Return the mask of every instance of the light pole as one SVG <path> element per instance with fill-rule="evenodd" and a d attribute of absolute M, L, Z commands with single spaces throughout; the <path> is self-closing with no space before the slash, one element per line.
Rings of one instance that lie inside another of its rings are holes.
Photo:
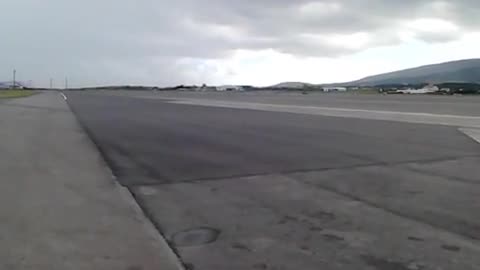
<path fill-rule="evenodd" d="M 15 89 L 16 87 L 16 71 L 14 68 L 13 73 L 13 84 L 12 88 Z"/>

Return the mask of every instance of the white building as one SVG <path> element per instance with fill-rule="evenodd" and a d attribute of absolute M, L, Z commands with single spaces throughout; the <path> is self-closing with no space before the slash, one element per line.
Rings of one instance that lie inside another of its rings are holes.
<path fill-rule="evenodd" d="M 229 85 L 226 85 L 222 86 L 217 86 L 216 89 L 218 91 L 242 91 L 244 90 L 243 86 Z"/>

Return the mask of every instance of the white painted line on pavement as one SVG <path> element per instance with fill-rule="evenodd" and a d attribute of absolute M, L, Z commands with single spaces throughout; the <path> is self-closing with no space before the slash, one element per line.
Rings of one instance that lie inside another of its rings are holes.
<path fill-rule="evenodd" d="M 65 94 L 63 93 L 61 93 L 61 94 L 65 101 L 66 99 L 67 101 L 67 98 Z"/>
<path fill-rule="evenodd" d="M 452 126 L 461 127 L 480 128 L 480 116 L 471 116 L 427 113 L 419 112 L 386 111 L 378 110 L 357 109 L 333 107 L 288 105 L 260 103 L 242 102 L 217 101 L 198 99 L 176 99 L 168 102 L 170 103 L 192 105 L 246 109 L 295 113 L 317 115 L 340 117 L 355 118 L 375 120 L 382 120 L 402 122 L 415 123 L 431 124 Z"/>
<path fill-rule="evenodd" d="M 480 116 L 466 116 L 460 115 L 438 114 L 429 113 L 413 112 L 390 111 L 378 110 L 355 109 L 335 107 L 315 106 L 303 106 L 293 105 L 273 104 L 263 103 L 241 102 L 219 101 L 202 100 L 184 99 L 186 100 L 180 99 L 178 100 L 168 101 L 168 103 L 183 104 L 199 105 L 212 106 L 225 107 L 242 108 L 255 108 L 252 106 L 279 108 L 287 108 L 310 109 L 316 109 L 333 111 L 348 112 L 362 112 L 382 114 L 404 115 L 413 116 L 445 117 L 453 118 L 466 119 L 471 119 L 480 120 Z"/>
<path fill-rule="evenodd" d="M 475 129 L 463 128 L 459 128 L 459 132 L 460 131 L 470 137 L 477 142 L 480 143 L 480 129 Z"/>

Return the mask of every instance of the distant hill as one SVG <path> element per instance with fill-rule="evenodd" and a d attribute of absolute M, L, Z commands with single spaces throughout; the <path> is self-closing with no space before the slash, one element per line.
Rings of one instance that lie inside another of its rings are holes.
<path fill-rule="evenodd" d="M 300 82 L 284 82 L 270 87 L 275 88 L 288 88 L 292 89 L 296 88 L 301 89 L 306 87 L 313 86 L 313 84 L 306 83 Z"/>
<path fill-rule="evenodd" d="M 343 84 L 362 86 L 371 86 L 385 84 L 408 84 L 431 83 L 456 82 L 472 82 L 476 83 L 480 82 L 480 59 L 468 59 L 466 60 L 462 60 L 424 66 L 398 71 L 371 76 L 355 81 Z"/>
<path fill-rule="evenodd" d="M 411 84 L 434 83 L 457 82 L 480 83 L 480 59 L 467 59 L 465 60 L 461 60 L 430 65 L 423 66 L 399 71 L 392 72 L 371 76 L 355 81 L 342 83 L 326 84 L 318 85 L 321 86 L 370 86 L 396 84 Z M 275 88 L 303 88 L 307 86 L 314 86 L 311 84 L 300 82 L 287 82 L 271 86 Z"/>

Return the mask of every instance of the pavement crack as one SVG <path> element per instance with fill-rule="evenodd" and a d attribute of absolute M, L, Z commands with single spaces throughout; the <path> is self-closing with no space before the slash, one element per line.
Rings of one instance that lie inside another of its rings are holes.
<path fill-rule="evenodd" d="M 153 186 L 170 185 L 192 183 L 222 181 L 244 178 L 249 178 L 273 175 L 289 175 L 299 173 L 305 173 L 324 172 L 340 170 L 345 170 L 366 168 L 380 166 L 390 167 L 395 166 L 413 164 L 427 164 L 439 162 L 452 161 L 465 158 L 480 157 L 480 155 L 464 155 L 462 156 L 437 158 L 433 159 L 409 160 L 398 162 L 375 162 L 334 167 L 316 168 L 311 168 L 290 170 L 273 172 L 265 172 L 246 174 L 233 174 L 224 176 L 206 177 L 197 178 L 180 180 L 166 181 L 162 178 L 155 178 L 149 177 L 149 179 L 159 179 L 158 182 L 153 181 L 143 182 L 139 182 L 138 183 L 126 185 L 130 187 L 143 186 Z M 465 182 L 478 184 L 479 183 L 466 180 Z"/>
<path fill-rule="evenodd" d="M 404 169 L 408 169 L 410 171 L 421 174 L 429 176 L 439 177 L 444 180 L 446 181 L 459 182 L 465 183 L 467 184 L 480 185 L 480 181 L 476 180 L 470 180 L 463 178 L 454 176 L 450 176 L 446 177 L 440 173 L 434 172 L 436 171 L 430 171 L 424 170 L 417 168 L 407 167 Z"/>
<path fill-rule="evenodd" d="M 480 240 L 479 238 L 473 235 L 461 233 L 456 230 L 451 230 L 445 226 L 438 225 L 434 222 L 430 222 L 417 217 L 413 215 L 406 214 L 402 212 L 386 207 L 382 206 L 379 204 L 362 198 L 353 194 L 341 191 L 332 187 L 324 185 L 318 182 L 314 184 L 307 181 L 303 181 L 298 179 L 292 178 L 293 179 L 307 185 L 333 193 L 349 199 L 355 201 L 362 203 L 370 207 L 384 211 L 393 215 L 426 225 L 438 230 L 450 233 L 465 239 L 469 241 L 476 241 Z"/>

